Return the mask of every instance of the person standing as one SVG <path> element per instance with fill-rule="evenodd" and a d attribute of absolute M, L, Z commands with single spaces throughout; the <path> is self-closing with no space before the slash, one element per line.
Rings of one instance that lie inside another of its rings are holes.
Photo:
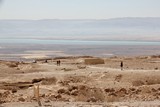
<path fill-rule="evenodd" d="M 57 62 L 57 66 L 60 66 L 61 62 L 59 59 Z"/>
<path fill-rule="evenodd" d="M 121 70 L 122 72 L 123 69 L 123 62 L 122 60 L 120 64 Z"/>
<path fill-rule="evenodd" d="M 57 61 L 57 67 L 59 65 L 59 61 Z"/>
<path fill-rule="evenodd" d="M 61 63 L 61 62 L 59 59 L 59 67 Z"/>

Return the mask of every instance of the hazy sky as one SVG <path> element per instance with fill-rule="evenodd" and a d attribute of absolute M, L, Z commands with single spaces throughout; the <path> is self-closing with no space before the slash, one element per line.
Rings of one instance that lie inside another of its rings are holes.
<path fill-rule="evenodd" d="M 2 0 L 4 1 L 0 3 L 0 19 L 104 19 L 122 17 L 160 17 L 160 0 Z"/>

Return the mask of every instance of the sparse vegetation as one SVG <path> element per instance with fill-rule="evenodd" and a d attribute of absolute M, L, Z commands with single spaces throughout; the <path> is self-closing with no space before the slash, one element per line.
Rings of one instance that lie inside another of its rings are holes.
<path fill-rule="evenodd" d="M 121 60 L 123 59 L 118 57 L 113 60 L 112 58 L 105 60 L 105 64 L 92 65 L 78 64 L 73 63 L 74 59 L 70 60 L 71 59 L 66 59 L 61 66 L 57 66 L 54 62 L 42 63 L 39 62 L 35 64 L 18 64 L 16 62 L 12 62 L 11 65 L 16 64 L 20 70 L 15 69 L 15 67 L 8 67 L 9 62 L 5 63 L 0 63 L 2 70 L 10 73 L 1 72 L 2 75 L 0 77 L 2 82 L 0 82 L 0 103 L 23 102 L 23 103 L 36 101 L 36 100 L 33 94 L 34 87 L 32 86 L 39 84 L 39 100 L 43 99 L 42 105 L 49 103 L 53 101 L 57 102 L 61 101 L 62 102 L 84 102 L 87 104 L 95 103 L 99 103 L 104 104 L 104 102 L 111 103 L 117 102 L 134 101 L 149 101 L 160 100 L 159 94 L 160 90 L 160 80 L 159 75 L 160 77 L 159 69 L 155 70 L 154 67 L 149 68 L 153 70 L 148 70 L 148 67 L 157 63 L 152 63 L 148 62 L 148 59 L 139 59 L 129 58 L 124 59 L 126 64 L 128 68 L 123 71 L 120 71 L 119 64 L 119 59 Z M 146 69 L 144 65 L 143 70 L 137 70 L 138 67 L 130 69 L 130 68 L 134 61 L 135 66 L 139 66 L 139 63 L 135 63 L 139 60 L 145 62 L 145 60 L 147 64 Z M 115 65 L 117 68 L 112 69 Z M 110 66 L 109 64 L 116 64 Z"/>

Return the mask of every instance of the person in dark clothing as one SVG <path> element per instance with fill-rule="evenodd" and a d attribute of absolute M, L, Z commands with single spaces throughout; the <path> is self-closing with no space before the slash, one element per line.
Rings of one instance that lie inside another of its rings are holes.
<path fill-rule="evenodd" d="M 57 67 L 59 65 L 59 61 L 57 61 Z"/>
<path fill-rule="evenodd" d="M 48 63 L 48 62 L 46 58 L 44 62 L 47 63 Z"/>
<path fill-rule="evenodd" d="M 60 66 L 61 61 L 59 59 L 57 62 L 57 66 Z"/>
<path fill-rule="evenodd" d="M 61 62 L 59 59 L 59 67 L 61 63 Z"/>
<path fill-rule="evenodd" d="M 121 70 L 123 70 L 123 62 L 122 60 L 120 64 Z"/>

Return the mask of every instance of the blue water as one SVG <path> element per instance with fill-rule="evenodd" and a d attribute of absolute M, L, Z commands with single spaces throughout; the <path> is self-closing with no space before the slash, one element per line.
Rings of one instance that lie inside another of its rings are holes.
<path fill-rule="evenodd" d="M 153 42 L 137 41 L 95 41 L 79 40 L 50 40 L 34 39 L 0 39 L 0 43 L 15 44 L 51 44 L 66 45 L 160 45 L 160 42 Z"/>

